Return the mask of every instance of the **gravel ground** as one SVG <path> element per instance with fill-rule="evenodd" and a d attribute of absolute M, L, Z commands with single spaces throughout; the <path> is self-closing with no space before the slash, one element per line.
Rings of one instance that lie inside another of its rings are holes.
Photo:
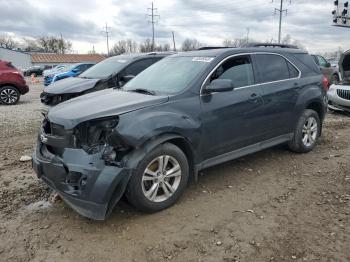
<path fill-rule="evenodd" d="M 39 124 L 42 117 L 40 111 L 42 107 L 40 101 L 39 96 L 43 89 L 43 84 L 35 84 L 30 86 L 30 92 L 22 96 L 18 104 L 11 106 L 1 106 L 0 113 L 0 120 L 1 130 L 2 136 L 6 137 L 10 137 L 16 135 L 21 135 L 25 134 L 32 133 L 37 130 Z M 27 83 L 29 83 L 29 78 L 27 78 Z"/>
<path fill-rule="evenodd" d="M 31 153 L 35 142 L 36 132 L 41 117 L 37 111 L 40 107 L 38 96 L 42 87 L 38 85 L 31 87 L 30 93 L 23 97 L 21 104 L 11 107 L 0 106 L 1 123 L 0 166 L 0 261 L 197 261 L 328 261 L 350 262 L 350 117 L 342 114 L 331 114 L 327 116 L 322 137 L 316 149 L 308 154 L 293 154 L 281 146 L 267 150 L 205 170 L 197 183 L 190 185 L 178 203 L 167 210 L 154 214 L 141 214 L 122 200 L 109 219 L 102 222 L 92 221 L 81 217 L 60 201 L 49 201 L 51 191 L 36 178 L 29 162 L 19 162 L 20 156 Z"/>

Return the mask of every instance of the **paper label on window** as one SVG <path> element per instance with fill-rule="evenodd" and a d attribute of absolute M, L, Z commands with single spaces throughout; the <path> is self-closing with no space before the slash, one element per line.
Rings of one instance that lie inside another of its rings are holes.
<path fill-rule="evenodd" d="M 117 60 L 117 62 L 122 63 L 126 63 L 128 61 L 126 60 Z"/>
<path fill-rule="evenodd" d="M 205 62 L 209 63 L 215 58 L 211 57 L 195 57 L 191 60 L 193 61 L 200 62 Z"/>

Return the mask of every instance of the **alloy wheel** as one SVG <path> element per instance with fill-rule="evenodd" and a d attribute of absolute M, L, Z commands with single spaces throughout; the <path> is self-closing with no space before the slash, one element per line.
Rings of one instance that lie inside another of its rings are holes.
<path fill-rule="evenodd" d="M 309 117 L 306 121 L 303 127 L 302 132 L 302 138 L 303 144 L 307 147 L 311 147 L 316 141 L 318 133 L 318 127 L 317 120 L 313 117 Z"/>
<path fill-rule="evenodd" d="M 1 91 L 0 96 L 1 101 L 6 104 L 12 104 L 16 103 L 18 99 L 18 95 L 16 91 L 10 88 L 6 88 Z"/>
<path fill-rule="evenodd" d="M 165 201 L 171 197 L 177 190 L 179 186 L 181 179 L 182 174 L 181 167 L 179 163 L 174 157 L 167 155 L 162 155 L 152 160 L 146 168 L 142 176 L 142 190 L 145 197 L 149 200 L 153 202 L 161 202 Z"/>

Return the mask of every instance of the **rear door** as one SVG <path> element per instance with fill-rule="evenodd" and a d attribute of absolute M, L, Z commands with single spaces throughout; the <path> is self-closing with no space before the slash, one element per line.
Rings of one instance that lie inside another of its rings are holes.
<path fill-rule="evenodd" d="M 294 111 L 296 104 L 298 95 L 300 72 L 294 65 L 283 56 L 276 54 L 260 53 L 262 54 L 255 54 L 254 59 L 258 74 L 259 80 L 258 80 L 262 91 L 264 103 L 263 117 L 265 124 L 262 132 L 264 133 L 266 139 L 272 138 L 289 133 L 293 130 L 294 120 Z"/>

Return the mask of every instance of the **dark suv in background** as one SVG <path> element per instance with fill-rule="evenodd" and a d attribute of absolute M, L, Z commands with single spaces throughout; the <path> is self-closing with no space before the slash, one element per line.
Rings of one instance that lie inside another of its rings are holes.
<path fill-rule="evenodd" d="M 164 53 L 130 54 L 122 55 L 111 57 L 100 62 L 87 70 L 77 77 L 64 79 L 54 83 L 44 89 L 41 95 L 41 100 L 45 105 L 52 106 L 72 98 L 88 93 L 113 87 L 117 88 L 122 86 L 131 79 L 156 62 L 169 55 L 175 53 L 171 52 L 162 52 Z"/>
<path fill-rule="evenodd" d="M 27 85 L 25 80 L 20 72 L 9 62 L 0 60 L 0 104 L 11 105 L 16 104 L 19 100 L 21 95 L 25 94 L 29 91 L 29 87 Z"/>
<path fill-rule="evenodd" d="M 286 142 L 292 151 L 302 153 L 310 152 L 315 146 L 321 133 L 323 120 L 326 113 L 326 90 L 329 84 L 309 54 L 299 49 L 277 48 L 233 48 L 188 52 L 167 57 L 145 70 L 120 89 L 111 89 L 81 96 L 51 108 L 43 123 L 36 149 L 33 155 L 33 166 L 37 174 L 52 188 L 57 191 L 68 204 L 81 215 L 95 219 L 103 219 L 111 212 L 118 201 L 124 194 L 135 207 L 146 212 L 159 211 L 174 204 L 184 191 L 190 177 L 197 180 L 199 170 Z"/>
<path fill-rule="evenodd" d="M 333 67 L 330 62 L 326 60 L 323 56 L 319 55 L 312 55 L 313 58 L 315 62 L 319 67 L 321 71 L 328 79 L 330 85 L 333 84 L 338 84 L 340 80 L 340 73 L 338 68 L 337 67 Z"/>

